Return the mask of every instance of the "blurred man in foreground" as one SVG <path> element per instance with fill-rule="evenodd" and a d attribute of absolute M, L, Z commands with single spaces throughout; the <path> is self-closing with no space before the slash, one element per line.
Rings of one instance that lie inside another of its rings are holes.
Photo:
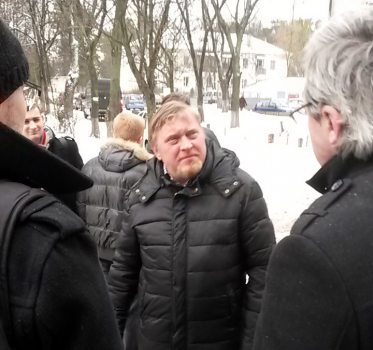
<path fill-rule="evenodd" d="M 121 340 L 115 324 L 115 320 L 105 281 L 98 262 L 95 244 L 88 235 L 83 221 L 64 205 L 46 191 L 60 193 L 64 192 L 82 190 L 92 185 L 91 180 L 44 149 L 36 145 L 21 135 L 25 121 L 26 105 L 22 87 L 27 81 L 29 73 L 28 63 L 20 44 L 5 23 L 0 19 L 0 191 L 1 195 L 0 212 L 0 348 L 20 350 L 39 349 L 43 350 L 92 349 L 122 349 Z"/>
<path fill-rule="evenodd" d="M 347 13 L 333 19 L 315 33 L 305 48 L 305 61 L 306 77 L 304 97 L 313 149 L 321 168 L 308 183 L 322 194 L 300 217 L 294 225 L 289 236 L 280 241 L 270 260 L 262 309 L 258 322 L 254 350 L 331 350 L 367 350 L 373 348 L 373 204 L 373 88 L 373 12 L 366 10 L 365 12 Z"/>

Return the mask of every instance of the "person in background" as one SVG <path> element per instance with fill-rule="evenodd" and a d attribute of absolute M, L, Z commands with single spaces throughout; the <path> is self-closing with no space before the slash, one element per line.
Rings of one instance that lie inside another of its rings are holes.
<path fill-rule="evenodd" d="M 268 270 L 265 295 L 255 337 L 254 350 L 316 350 L 365 350 L 373 348 L 373 205 L 373 92 L 372 88 L 373 74 L 373 10 L 366 9 L 358 12 L 349 12 L 333 18 L 314 33 L 305 48 L 305 77 L 304 98 L 313 150 L 321 168 L 307 183 L 323 195 L 303 212 L 292 228 L 290 235 L 279 242 L 272 255 Z"/>
<path fill-rule="evenodd" d="M 133 185 L 145 174 L 146 168 L 145 162 L 152 157 L 142 146 L 145 124 L 144 119 L 128 111 L 124 111 L 117 115 L 113 122 L 113 138 L 109 139 L 102 147 L 98 156 L 88 161 L 81 170 L 94 181 L 94 186 L 78 194 L 79 215 L 86 221 L 88 228 L 98 247 L 98 253 L 104 274 L 107 277 L 112 261 L 123 219 L 123 208 L 125 195 Z"/>
<path fill-rule="evenodd" d="M 245 97 L 242 95 L 239 100 L 239 105 L 241 112 L 247 105 L 247 103 Z"/>
<path fill-rule="evenodd" d="M 83 161 L 76 142 L 71 136 L 65 136 L 58 138 L 55 135 L 52 129 L 45 125 L 45 118 L 37 104 L 33 104 L 26 113 L 23 131 L 24 136 L 25 136 L 36 144 L 47 149 L 54 154 L 75 167 L 80 170 L 83 166 Z M 77 212 L 76 201 L 77 198 L 76 193 L 66 193 L 62 194 L 59 194 L 59 198 L 75 212 Z"/>
<path fill-rule="evenodd" d="M 115 117 L 113 123 L 113 138 L 108 140 L 101 148 L 99 155 L 86 163 L 82 171 L 94 181 L 94 186 L 78 194 L 78 206 L 79 214 L 87 224 L 90 233 L 95 241 L 98 248 L 98 254 L 102 269 L 107 280 L 124 217 L 124 207 L 125 199 L 132 186 L 146 173 L 146 162 L 153 156 L 142 147 L 145 124 L 144 119 L 128 111 L 123 111 Z M 138 326 L 139 314 L 138 304 L 135 299 L 132 304 L 126 331 L 123 338 L 126 350 L 137 350 L 137 339 L 134 335 Z"/>
<path fill-rule="evenodd" d="M 190 100 L 189 96 L 184 94 L 178 93 L 174 92 L 176 93 L 171 93 L 163 97 L 161 104 L 162 105 L 170 101 L 177 101 L 182 102 L 190 106 Z M 202 127 L 204 132 L 207 139 L 215 142 L 220 148 L 220 144 L 217 137 L 213 131 L 210 128 Z"/>
<path fill-rule="evenodd" d="M 20 350 L 38 349 L 42 350 L 93 349 L 100 350 L 104 349 L 121 350 L 123 346 L 115 323 L 115 319 L 105 280 L 100 268 L 95 245 L 87 232 L 83 221 L 52 195 L 46 192 L 83 190 L 92 185 L 91 180 L 69 165 L 21 135 L 23 130 L 27 104 L 22 90 L 29 77 L 29 67 L 26 57 L 18 40 L 6 24 L 0 18 L 0 138 L 2 147 L 0 149 L 0 184 L 1 188 L 0 215 L 0 252 L 1 260 L 0 269 L 1 277 L 0 300 L 0 336 L 1 348 Z M 8 220 L 11 216 L 3 215 L 17 203 L 27 198 L 31 198 L 31 194 L 40 196 L 27 204 L 14 222 Z M 15 194 L 19 195 L 15 201 Z"/>
<path fill-rule="evenodd" d="M 239 168 L 239 160 L 233 152 L 220 148 L 213 142 L 206 142 L 197 112 L 184 102 L 171 101 L 162 105 L 150 121 L 149 134 L 155 157 L 147 162 L 147 172 L 130 193 L 126 204 L 125 219 L 109 276 L 109 287 L 121 333 L 127 326 L 128 309 L 137 294 L 140 311 L 140 320 L 137 332 L 139 349 L 196 349 L 212 350 L 251 349 L 256 321 L 261 305 L 261 300 L 267 263 L 275 240 L 273 226 L 259 185 L 252 177 Z"/>

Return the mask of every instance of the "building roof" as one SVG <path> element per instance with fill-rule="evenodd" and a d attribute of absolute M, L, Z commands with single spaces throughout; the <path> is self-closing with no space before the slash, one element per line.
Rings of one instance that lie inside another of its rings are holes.
<path fill-rule="evenodd" d="M 249 53 L 259 54 L 266 55 L 285 55 L 285 51 L 282 49 L 274 45 L 250 35 L 244 35 L 243 40 L 241 52 L 242 54 Z"/>

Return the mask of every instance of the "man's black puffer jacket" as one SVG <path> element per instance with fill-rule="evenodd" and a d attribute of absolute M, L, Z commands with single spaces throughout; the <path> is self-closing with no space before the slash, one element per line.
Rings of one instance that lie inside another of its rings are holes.
<path fill-rule="evenodd" d="M 199 176 L 186 187 L 176 186 L 163 171 L 163 163 L 155 159 L 148 162 L 148 172 L 131 193 L 128 203 L 128 213 L 110 274 L 109 287 L 122 333 L 125 326 L 128 309 L 135 294 L 139 296 L 140 322 L 138 333 L 139 349 L 159 350 L 170 349 L 217 350 L 250 349 L 257 317 L 260 308 L 267 263 L 275 241 L 273 228 L 261 190 L 255 180 L 239 168 L 239 162 L 234 153 L 217 147 L 210 142 L 205 163 Z M 250 276 L 249 283 L 245 285 L 246 273 Z"/>
<path fill-rule="evenodd" d="M 96 242 L 100 258 L 111 261 L 113 257 L 116 241 L 120 231 L 123 218 L 123 208 L 124 198 L 129 188 L 135 184 L 146 172 L 146 166 L 145 161 L 152 157 L 143 147 L 136 143 L 117 138 L 110 139 L 102 146 L 98 157 L 93 158 L 84 165 L 82 171 L 94 181 L 93 187 L 78 194 L 78 204 L 79 214 L 86 222 L 90 233 Z"/>

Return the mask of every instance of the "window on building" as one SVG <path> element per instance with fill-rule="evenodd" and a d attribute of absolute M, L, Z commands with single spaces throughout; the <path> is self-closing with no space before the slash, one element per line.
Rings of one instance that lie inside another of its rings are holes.
<path fill-rule="evenodd" d="M 256 63 L 256 67 L 259 68 L 263 68 L 264 66 L 264 59 L 258 58 Z"/>
<path fill-rule="evenodd" d="M 247 79 L 243 79 L 242 82 L 242 86 L 240 87 L 245 88 L 247 85 Z"/>
<path fill-rule="evenodd" d="M 257 58 L 256 63 L 256 74 L 266 74 L 266 69 L 264 67 L 264 58 Z"/>
<path fill-rule="evenodd" d="M 271 60 L 270 63 L 270 68 L 271 70 L 275 70 L 276 65 L 276 61 L 275 60 Z"/>
<path fill-rule="evenodd" d="M 185 88 L 186 87 L 188 87 L 189 81 L 189 77 L 184 77 L 183 80 Z"/>
<path fill-rule="evenodd" d="M 189 56 L 188 55 L 184 55 L 184 66 L 188 66 L 189 64 Z"/>
<path fill-rule="evenodd" d="M 243 68 L 246 69 L 248 68 L 248 59 L 247 58 L 243 58 Z"/>

